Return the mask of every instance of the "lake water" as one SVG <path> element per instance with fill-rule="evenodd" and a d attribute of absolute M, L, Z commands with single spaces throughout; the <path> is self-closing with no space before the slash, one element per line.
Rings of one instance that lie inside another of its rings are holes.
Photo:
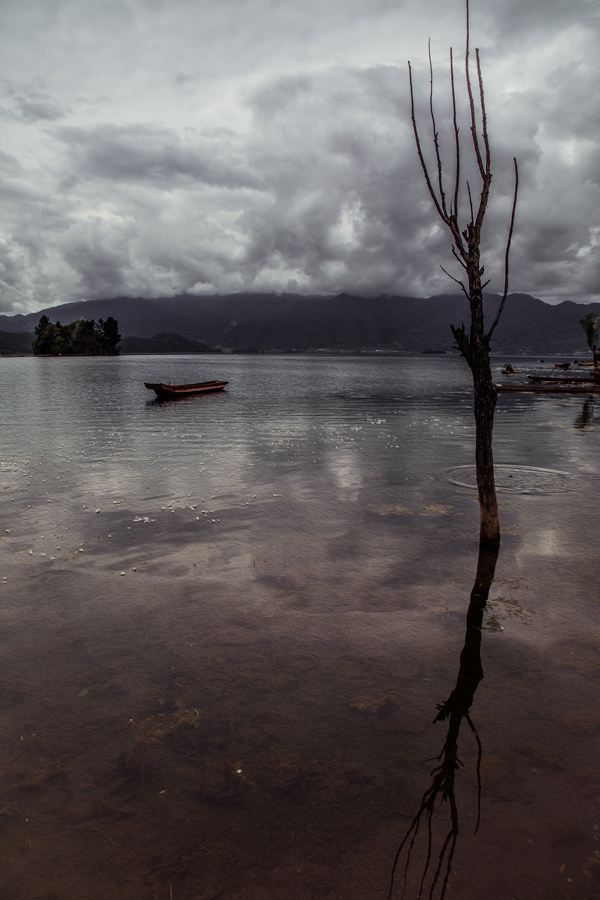
<path fill-rule="evenodd" d="M 323 900 L 387 898 L 394 858 L 430 787 L 449 722 L 432 720 L 456 687 L 478 551 L 470 374 L 460 358 L 420 356 L 396 358 L 284 357 L 128 357 L 109 359 L 2 358 L 0 599 L 2 682 L 0 697 L 0 896 L 9 900 Z M 503 394 L 498 401 L 494 442 L 504 536 L 480 630 L 483 677 L 474 698 L 457 738 L 460 762 L 451 794 L 433 806 L 431 876 L 455 814 L 459 827 L 445 896 L 459 900 L 582 900 L 600 896 L 600 616 L 597 543 L 600 501 L 600 414 L 597 397 Z M 393 897 L 417 898 L 427 850 L 428 825 L 423 818 L 406 868 L 406 844 L 397 863 Z M 158 404 L 142 382 L 197 380 L 227 378 L 227 392 Z M 553 368 L 519 360 L 523 373 Z"/>

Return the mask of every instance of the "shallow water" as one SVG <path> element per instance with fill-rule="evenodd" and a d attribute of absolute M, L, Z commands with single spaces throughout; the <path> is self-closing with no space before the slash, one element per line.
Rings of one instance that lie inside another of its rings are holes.
<path fill-rule="evenodd" d="M 456 685 L 478 552 L 470 377 L 462 360 L 448 357 L 359 358 L 214 356 L 95 359 L 2 359 L 0 602 L 2 672 L 0 770 L 0 896 L 12 899 L 164 900 L 387 897 L 395 854 L 421 804 L 449 727 L 433 719 Z M 481 744 L 481 820 L 478 832 L 478 743 L 465 718 L 458 737 L 459 768 L 452 796 L 460 824 L 446 897 L 461 899 L 598 898 L 596 859 L 600 853 L 598 522 L 600 477 L 597 397 L 503 394 L 498 403 L 494 438 L 504 538 L 483 617 L 481 657 L 484 674 L 469 713 Z M 143 381 L 193 381 L 228 378 L 228 391 L 159 405 Z M 417 897 L 428 831 L 423 820 L 407 871 L 406 898 Z M 432 825 L 434 863 L 451 822 L 451 802 L 436 804 Z M 393 896 L 400 898 L 405 861 L 401 856 Z M 532 372 L 545 368 L 530 360 L 518 366 Z"/>

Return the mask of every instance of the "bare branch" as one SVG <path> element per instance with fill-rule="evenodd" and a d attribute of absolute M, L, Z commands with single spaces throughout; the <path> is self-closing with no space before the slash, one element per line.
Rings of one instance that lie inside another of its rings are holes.
<path fill-rule="evenodd" d="M 443 188 L 442 165 L 440 154 L 438 134 L 436 127 L 433 105 L 433 72 L 430 41 L 428 43 L 429 68 L 430 72 L 430 92 L 429 103 L 432 126 L 433 141 L 435 149 L 438 174 L 438 181 L 440 200 L 440 204 L 447 219 L 448 216 L 445 197 L 445 193 Z"/>
<path fill-rule="evenodd" d="M 465 62 L 465 70 L 471 117 L 471 131 L 475 154 L 482 179 L 485 179 L 485 171 L 481 154 L 477 133 L 477 127 L 474 101 L 470 77 L 469 64 L 470 19 L 469 10 L 469 0 L 466 0 L 466 39 Z"/>
<path fill-rule="evenodd" d="M 490 165 L 490 154 L 484 96 L 479 55 L 479 51 L 476 49 L 477 69 L 479 86 L 482 121 L 482 135 L 484 143 L 486 156 L 485 165 L 485 172 L 481 173 L 483 182 L 477 216 L 475 222 L 475 231 L 474 238 L 479 245 L 481 230 L 488 202 L 490 188 L 492 177 Z"/>
<path fill-rule="evenodd" d="M 444 273 L 460 286 L 465 294 L 468 300 L 469 298 L 469 294 L 463 283 L 450 274 L 444 267 L 440 265 L 440 267 Z"/>
<path fill-rule="evenodd" d="M 474 214 L 472 198 L 470 184 L 467 180 L 467 187 L 470 209 L 470 213 L 471 217 L 470 220 L 470 224 L 473 225 L 474 223 Z"/>
<path fill-rule="evenodd" d="M 455 258 L 463 268 L 466 272 L 467 270 L 467 266 L 463 260 L 458 254 L 455 247 L 454 246 L 450 249 Z"/>
<path fill-rule="evenodd" d="M 414 102 L 414 94 L 412 78 L 412 71 L 410 61 L 408 62 L 411 105 L 411 117 L 417 150 L 418 155 L 430 195 L 434 203 L 437 213 L 444 222 L 448 225 L 448 219 L 434 191 L 429 174 L 426 163 L 423 156 L 420 139 L 416 122 Z"/>
<path fill-rule="evenodd" d="M 509 256 L 514 226 L 518 193 L 518 167 L 516 158 L 513 158 L 515 177 L 515 183 L 512 208 L 509 231 L 505 253 L 505 274 L 503 296 L 494 321 L 490 329 L 487 334 L 487 340 L 490 340 L 503 311 L 507 296 L 509 283 Z"/>
<path fill-rule="evenodd" d="M 459 132 L 457 121 L 456 99 L 453 63 L 453 51 L 450 47 L 450 69 L 453 115 L 453 125 L 455 137 L 455 150 L 456 162 L 455 185 L 453 200 L 451 211 L 455 217 L 458 217 L 458 205 L 460 178 L 460 155 Z"/>
<path fill-rule="evenodd" d="M 478 80 L 479 86 L 482 121 L 482 134 L 484 142 L 486 157 L 485 167 L 486 175 L 489 175 L 491 167 L 491 158 L 488 134 L 487 125 L 487 118 L 485 104 L 483 85 L 479 52 L 479 49 L 476 49 L 476 59 Z"/>

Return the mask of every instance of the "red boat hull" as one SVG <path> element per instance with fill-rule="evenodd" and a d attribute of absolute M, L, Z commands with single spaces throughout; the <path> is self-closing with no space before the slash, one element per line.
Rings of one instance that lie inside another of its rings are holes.
<path fill-rule="evenodd" d="M 159 399 L 174 399 L 211 392 L 222 391 L 228 383 L 227 381 L 209 381 L 200 383 L 186 384 L 180 384 L 176 385 L 160 383 L 145 383 L 146 388 L 154 391 Z"/>

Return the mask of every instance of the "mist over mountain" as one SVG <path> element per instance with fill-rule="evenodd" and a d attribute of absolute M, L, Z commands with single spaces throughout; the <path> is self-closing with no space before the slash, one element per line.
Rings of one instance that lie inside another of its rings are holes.
<path fill-rule="evenodd" d="M 124 352 L 161 352 L 165 336 L 169 335 L 171 352 L 185 352 L 186 341 L 228 351 L 254 350 L 267 352 L 356 351 L 421 351 L 425 349 L 450 350 L 454 344 L 450 326 L 469 322 L 468 303 L 462 293 L 423 298 L 388 296 L 368 298 L 346 294 L 324 297 L 281 293 L 199 296 L 189 295 L 151 299 L 126 297 L 69 303 L 47 308 L 27 315 L 0 316 L 0 335 L 5 334 L 7 346 L 24 346 L 42 314 L 65 325 L 81 317 L 96 320 L 112 316 L 118 320 Z M 577 321 L 588 312 L 596 311 L 594 306 L 567 301 L 552 306 L 528 294 L 509 294 L 504 312 L 492 339 L 491 352 L 505 354 L 550 354 L 583 355 L 588 354 L 584 334 Z M 492 322 L 501 298 L 492 293 L 485 298 L 486 321 Z M 133 339 L 164 338 L 160 342 L 133 341 Z M 172 336 L 183 336 L 179 343 Z"/>

